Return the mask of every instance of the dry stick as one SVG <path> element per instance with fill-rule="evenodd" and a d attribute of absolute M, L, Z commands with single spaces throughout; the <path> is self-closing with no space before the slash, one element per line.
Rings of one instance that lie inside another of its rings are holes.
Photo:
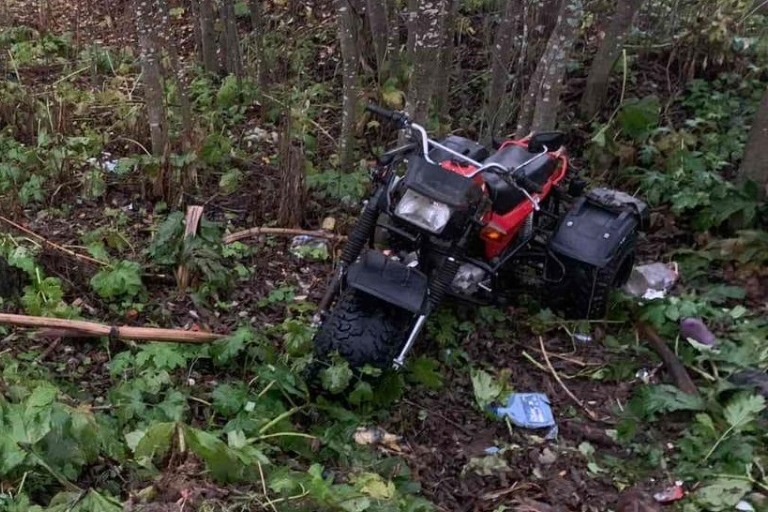
<path fill-rule="evenodd" d="M 107 262 L 100 261 L 85 255 L 79 254 L 59 245 L 28 229 L 10 220 L 3 216 L 0 216 L 0 221 L 4 222 L 24 233 L 48 245 L 56 250 L 64 253 L 77 259 L 101 266 L 108 266 Z"/>
<path fill-rule="evenodd" d="M 672 350 L 668 346 L 666 342 L 656 333 L 654 329 L 646 324 L 641 323 L 638 326 L 640 333 L 649 343 L 662 360 L 667 369 L 671 375 L 677 387 L 686 393 L 696 395 L 698 394 L 698 390 L 684 366 Z"/>
<path fill-rule="evenodd" d="M 240 240 L 257 236 L 262 234 L 269 235 L 280 235 L 289 236 L 306 235 L 333 240 L 342 241 L 347 240 L 346 236 L 336 234 L 323 231 L 313 231 L 296 229 L 282 228 L 255 227 L 249 229 L 233 233 L 224 237 L 222 242 L 229 244 Z"/>
<path fill-rule="evenodd" d="M 199 224 L 203 214 L 203 206 L 190 206 L 187 210 L 185 225 L 184 240 L 195 236 L 197 232 Z M 180 264 L 177 269 L 176 274 L 179 291 L 184 294 L 189 284 L 190 274 L 186 265 Z"/>
<path fill-rule="evenodd" d="M 600 421 L 596 414 L 583 403 L 580 399 L 576 397 L 564 383 L 552 365 L 547 352 L 543 341 L 543 337 L 539 336 L 539 340 L 540 348 L 545 360 L 547 367 L 560 386 L 571 399 L 584 410 L 591 419 L 595 421 Z"/>
<path fill-rule="evenodd" d="M 126 340 L 168 342 L 198 344 L 214 342 L 224 337 L 222 335 L 211 333 L 173 329 L 121 326 L 111 326 L 87 321 L 9 314 L 0 314 L 0 324 L 5 324 L 23 327 L 50 328 L 68 331 L 83 337 L 112 337 Z"/>

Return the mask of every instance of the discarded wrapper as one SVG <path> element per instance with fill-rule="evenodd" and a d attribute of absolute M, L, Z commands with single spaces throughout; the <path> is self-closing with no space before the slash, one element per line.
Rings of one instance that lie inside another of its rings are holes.
<path fill-rule="evenodd" d="M 683 481 L 677 481 L 674 485 L 667 488 L 660 492 L 654 494 L 654 498 L 657 502 L 662 503 L 669 503 L 681 500 L 685 496 L 685 492 L 683 488 Z"/>
<path fill-rule="evenodd" d="M 404 451 L 400 443 L 403 439 L 400 437 L 389 433 L 379 427 L 358 427 L 353 436 L 354 441 L 360 445 L 367 445 L 382 446 L 391 450 L 398 451 Z"/>
<path fill-rule="evenodd" d="M 743 500 L 736 504 L 736 510 L 744 512 L 755 512 L 755 509 L 751 504 L 744 500 Z"/>
<path fill-rule="evenodd" d="M 677 281 L 679 277 L 679 270 L 676 263 L 665 264 L 658 262 L 652 264 L 636 266 L 633 269 L 629 279 L 623 288 L 626 293 L 638 297 L 649 300 L 665 297 L 667 293 Z"/>
<path fill-rule="evenodd" d="M 508 418 L 512 424 L 523 428 L 532 429 L 551 428 L 545 438 L 552 439 L 557 436 L 557 428 L 555 419 L 551 409 L 549 400 L 546 395 L 539 393 L 512 393 L 508 397 L 504 406 L 496 407 L 494 411 L 496 415 Z"/>

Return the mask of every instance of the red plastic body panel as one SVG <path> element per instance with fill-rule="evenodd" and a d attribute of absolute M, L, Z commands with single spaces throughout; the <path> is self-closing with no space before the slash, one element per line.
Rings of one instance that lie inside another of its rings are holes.
<path fill-rule="evenodd" d="M 515 238 L 526 219 L 534 210 L 530 201 L 524 201 L 503 216 L 491 211 L 482 219 L 486 224 L 493 223 L 507 233 L 498 240 L 484 240 L 485 248 L 485 259 L 490 260 L 500 255 L 511 243 Z M 548 157 L 559 161 L 559 165 L 548 181 L 543 186 L 542 194 L 530 194 L 535 198 L 541 200 L 547 197 L 554 186 L 561 182 L 567 173 L 569 163 L 567 157 L 563 153 L 551 152 Z M 441 163 L 442 168 L 465 176 L 474 171 L 475 167 L 462 165 L 447 161 Z M 521 140 L 511 140 L 506 142 L 501 146 L 500 150 L 510 145 L 527 147 L 528 142 L 526 138 Z M 474 179 L 483 184 L 483 190 L 486 191 L 482 177 L 477 175 Z"/>

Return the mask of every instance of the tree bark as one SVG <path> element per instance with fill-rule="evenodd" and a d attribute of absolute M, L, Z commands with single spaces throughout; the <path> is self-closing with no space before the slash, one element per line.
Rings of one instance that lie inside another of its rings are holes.
<path fill-rule="evenodd" d="M 538 66 L 542 68 L 541 79 L 537 92 L 537 97 L 531 127 L 531 131 L 543 131 L 555 129 L 560 102 L 560 97 L 568 59 L 575 40 L 583 12 L 582 0 L 566 0 L 562 6 L 554 29 L 548 41 L 544 55 Z"/>
<path fill-rule="evenodd" d="M 768 160 L 765 155 L 765 150 L 768 145 L 768 88 L 764 93 L 751 128 L 741 165 L 739 177 L 741 181 L 752 181 L 757 184 L 759 197 L 761 199 L 768 197 Z"/>
<path fill-rule="evenodd" d="M 610 74 L 624 46 L 625 39 L 632 26 L 636 15 L 642 3 L 642 0 L 618 0 L 617 9 L 613 16 L 591 66 L 587 79 L 586 87 L 580 105 L 580 112 L 585 119 L 592 118 L 599 110 L 606 97 L 608 89 Z"/>
<path fill-rule="evenodd" d="M 243 69 L 240 45 L 237 27 L 237 23 L 234 6 L 234 0 L 223 0 L 220 9 L 220 17 L 223 27 L 222 47 L 225 58 L 225 66 L 227 73 L 241 78 L 243 75 Z"/>
<path fill-rule="evenodd" d="M 358 68 L 359 60 L 355 37 L 356 29 L 356 22 L 354 14 L 348 0 L 335 0 L 338 16 L 338 26 L 342 60 L 343 88 L 342 120 L 341 135 L 339 143 L 339 157 L 341 168 L 347 171 L 351 170 L 354 153 L 354 135 L 356 120 L 358 97 Z"/>
<path fill-rule="evenodd" d="M 254 53 L 256 69 L 257 82 L 262 89 L 267 87 L 269 80 L 265 69 L 264 54 L 264 31 L 265 29 L 264 14 L 260 0 L 249 0 L 251 24 L 255 46 Z"/>
<path fill-rule="evenodd" d="M 135 10 L 138 36 L 140 47 L 140 55 L 145 101 L 148 115 L 152 153 L 156 156 L 164 156 L 168 142 L 166 113 L 157 33 L 158 27 L 157 15 L 160 10 L 157 0 L 135 0 Z"/>
<path fill-rule="evenodd" d="M 423 125 L 428 115 L 435 88 L 435 84 L 437 79 L 440 51 L 443 40 L 441 28 L 441 19 L 443 15 L 445 4 L 444 0 L 415 0 L 418 7 L 416 20 L 412 24 L 411 29 L 413 33 L 413 48 L 410 59 L 413 68 L 409 88 L 409 92 L 406 104 L 406 110 L 412 119 Z M 440 80 L 446 79 L 443 75 Z"/>
<path fill-rule="evenodd" d="M 491 76 L 486 98 L 486 139 L 490 140 L 496 133 L 497 129 L 503 124 L 505 117 L 503 106 L 505 102 L 506 92 L 509 81 L 510 68 L 515 53 L 514 48 L 514 37 L 519 16 L 523 10 L 521 0 L 507 0 L 503 14 L 495 34 L 494 42 L 491 52 Z"/>
<path fill-rule="evenodd" d="M 303 151 L 293 143 L 293 139 L 291 131 L 291 114 L 288 110 L 284 115 L 283 125 L 280 132 L 279 151 L 281 168 L 280 199 L 280 205 L 278 211 L 278 225 L 294 228 L 300 226 L 303 217 L 305 193 L 305 160 Z"/>
<path fill-rule="evenodd" d="M 219 65 L 217 53 L 217 46 L 215 26 L 215 15 L 212 0 L 196 0 L 198 6 L 201 41 L 202 64 L 207 73 L 218 74 L 219 70 Z"/>
<path fill-rule="evenodd" d="M 441 30 L 443 34 L 442 46 L 437 70 L 442 74 L 442 77 L 436 81 L 435 93 L 436 107 L 439 118 L 443 119 L 448 116 L 450 86 L 454 68 L 454 61 L 456 30 L 456 23 L 460 4 L 460 0 L 448 0 L 447 10 L 444 14 L 441 25 Z"/>
<path fill-rule="evenodd" d="M 389 36 L 389 27 L 387 8 L 387 3 L 382 0 L 367 0 L 367 13 L 376 59 L 378 75 L 380 79 L 385 66 Z"/>

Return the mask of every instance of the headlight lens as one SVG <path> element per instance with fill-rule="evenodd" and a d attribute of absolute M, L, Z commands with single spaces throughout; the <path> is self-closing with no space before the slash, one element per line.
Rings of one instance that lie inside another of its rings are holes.
<path fill-rule="evenodd" d="M 417 226 L 436 234 L 440 233 L 445 227 L 450 219 L 451 213 L 450 207 L 409 189 L 403 196 L 399 202 L 395 210 L 395 215 Z"/>

